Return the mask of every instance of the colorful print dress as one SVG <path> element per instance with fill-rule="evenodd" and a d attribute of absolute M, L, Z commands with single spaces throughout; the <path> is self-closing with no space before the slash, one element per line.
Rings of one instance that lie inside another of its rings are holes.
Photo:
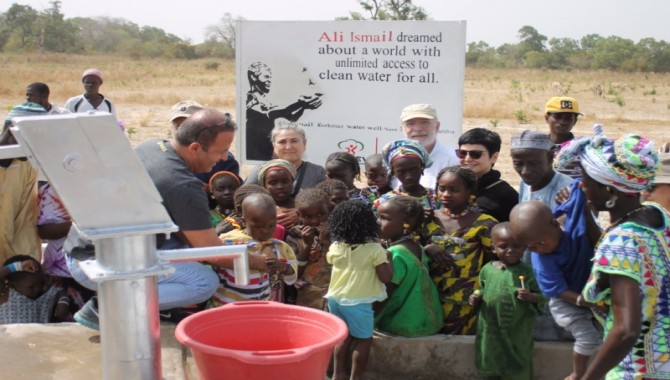
<path fill-rule="evenodd" d="M 305 263 L 298 263 L 303 266 L 302 273 L 295 284 L 297 292 L 296 304 L 321 310 L 327 310 L 327 300 L 324 298 L 327 292 L 331 276 L 332 266 L 328 264 L 326 259 L 327 247 L 325 248 L 317 236 L 309 249 L 308 257 Z M 289 230 L 286 241 L 296 254 L 305 248 L 305 244 L 300 235 L 302 225 L 298 225 Z"/>
<path fill-rule="evenodd" d="M 233 269 L 222 267 L 214 267 L 220 279 L 220 285 L 208 303 L 208 308 L 216 307 L 239 301 L 262 300 L 267 300 L 283 302 L 281 291 L 281 284 L 291 285 L 296 281 L 298 269 L 295 255 L 292 249 L 284 242 L 276 239 L 260 242 L 255 240 L 244 231 L 234 230 L 219 236 L 224 245 L 232 245 L 247 244 L 248 254 L 258 254 L 275 255 L 277 259 L 284 260 L 293 267 L 294 274 L 288 275 L 271 275 L 267 272 L 251 269 L 249 271 L 249 285 L 239 285 L 235 283 L 235 273 Z"/>
<path fill-rule="evenodd" d="M 602 289 L 597 286 L 597 281 L 601 274 L 611 274 L 625 276 L 637 281 L 640 286 L 642 321 L 641 334 L 628 355 L 606 375 L 606 379 L 670 379 L 670 215 L 657 204 L 649 202 L 644 204 L 660 210 L 664 218 L 663 228 L 655 229 L 631 221 L 627 221 L 613 228 L 604 235 L 596 248 L 592 273 L 582 295 L 586 301 L 593 303 L 603 301 L 609 306 L 611 302 L 611 289 Z M 613 326 L 613 314 L 610 310 L 604 321 L 605 338 Z"/>
<path fill-rule="evenodd" d="M 443 307 L 444 319 L 443 333 L 457 335 L 474 335 L 476 331 L 477 312 L 468 302 L 469 297 L 478 287 L 477 283 L 480 269 L 493 258 L 491 236 L 490 238 L 491 229 L 498 223 L 496 219 L 486 214 L 480 214 L 471 226 L 458 229 L 451 234 L 445 236 L 462 239 L 463 243 L 452 248 L 455 261 L 455 267 L 448 271 L 436 265 L 431 265 L 431 275 L 437 287 Z"/>

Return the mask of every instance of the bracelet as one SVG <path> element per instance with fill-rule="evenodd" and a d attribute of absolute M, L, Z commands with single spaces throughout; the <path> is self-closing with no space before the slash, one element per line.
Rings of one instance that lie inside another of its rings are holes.
<path fill-rule="evenodd" d="M 65 296 L 61 296 L 63 297 L 60 297 L 57 303 L 58 304 L 63 304 L 69 306 L 70 306 L 70 301 L 69 297 Z"/>
<path fill-rule="evenodd" d="M 7 266 L 9 269 L 11 273 L 22 271 L 22 264 L 20 261 L 16 261 L 9 264 Z"/>
<path fill-rule="evenodd" d="M 577 307 L 582 307 L 582 302 L 583 300 L 581 295 L 578 295 L 578 296 L 575 303 Z"/>

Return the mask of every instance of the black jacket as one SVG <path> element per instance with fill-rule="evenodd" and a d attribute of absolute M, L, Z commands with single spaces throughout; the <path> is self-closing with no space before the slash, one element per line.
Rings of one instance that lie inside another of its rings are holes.
<path fill-rule="evenodd" d="M 500 222 L 509 221 L 509 215 L 513 207 L 519 203 L 519 194 L 510 184 L 501 179 L 501 173 L 496 170 L 492 170 L 487 173 L 478 179 L 477 186 L 477 190 L 475 203 L 483 213 L 489 214 L 495 218 Z"/>

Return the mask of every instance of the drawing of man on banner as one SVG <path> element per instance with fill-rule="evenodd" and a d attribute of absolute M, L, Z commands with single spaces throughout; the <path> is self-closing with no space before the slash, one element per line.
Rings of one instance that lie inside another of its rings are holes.
<path fill-rule="evenodd" d="M 321 94 L 317 93 L 309 96 L 301 95 L 296 102 L 289 105 L 284 108 L 271 104 L 267 98 L 271 85 L 272 74 L 270 68 L 262 62 L 255 62 L 250 65 L 247 72 L 250 88 L 247 94 L 246 105 L 246 159 L 265 161 L 272 159 L 273 149 L 270 134 L 275 125 L 275 120 L 282 118 L 290 122 L 298 121 L 306 109 L 316 109 L 322 105 Z"/>

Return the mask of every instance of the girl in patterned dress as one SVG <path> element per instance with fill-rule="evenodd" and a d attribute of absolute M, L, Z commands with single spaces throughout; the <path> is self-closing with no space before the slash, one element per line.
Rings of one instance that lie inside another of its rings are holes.
<path fill-rule="evenodd" d="M 497 222 L 492 216 L 478 212 L 472 205 L 476 192 L 476 176 L 471 170 L 456 166 L 444 168 L 438 173 L 436 191 L 439 199 L 444 207 L 435 212 L 444 227 L 445 236 L 440 240 L 455 259 L 455 266 L 448 271 L 436 265 L 431 268 L 431 274 L 440 294 L 444 315 L 443 333 L 458 335 L 472 335 L 476 333 L 477 312 L 468 302 L 470 296 L 478 287 L 477 283 L 480 269 L 493 258 L 490 232 Z"/>
<path fill-rule="evenodd" d="M 293 187 L 296 174 L 295 168 L 289 161 L 281 159 L 274 159 L 260 166 L 257 175 L 259 183 L 269 191 L 276 204 L 277 212 L 277 224 L 282 226 L 286 229 L 289 229 L 298 223 L 298 218 L 293 195 Z"/>
<path fill-rule="evenodd" d="M 396 140 L 385 145 L 382 151 L 385 164 L 391 169 L 391 174 L 396 177 L 401 184 L 398 189 L 383 195 L 374 204 L 376 209 L 380 203 L 396 195 L 404 195 L 412 197 L 419 201 L 424 209 L 426 215 L 418 229 L 421 245 L 431 244 L 431 235 L 443 236 L 443 229 L 433 212 L 441 207 L 441 203 L 435 196 L 434 190 L 425 188 L 419 182 L 425 168 L 433 164 L 427 151 L 417 142 L 410 140 Z"/>
<path fill-rule="evenodd" d="M 236 191 L 241 185 L 239 178 L 234 173 L 227 171 L 218 171 L 211 177 L 208 185 L 208 189 L 211 198 L 215 201 L 216 205 L 210 212 L 210 218 L 212 223 L 212 227 L 215 227 L 227 217 L 235 213 L 234 195 Z"/>

